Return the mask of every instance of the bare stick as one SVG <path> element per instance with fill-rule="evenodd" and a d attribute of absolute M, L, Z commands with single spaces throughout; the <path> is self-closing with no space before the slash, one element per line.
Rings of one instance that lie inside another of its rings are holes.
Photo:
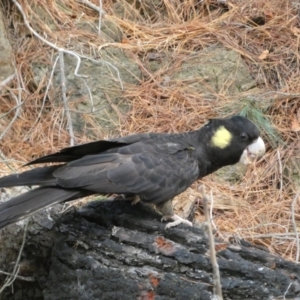
<path fill-rule="evenodd" d="M 214 200 L 212 191 L 210 191 L 210 197 L 211 201 L 210 206 L 210 211 L 209 215 L 210 217 L 210 221 L 215 230 L 217 230 L 217 228 L 213 220 L 213 214 L 212 216 L 213 212 L 213 208 Z"/>
<path fill-rule="evenodd" d="M 88 76 L 78 74 L 78 71 L 81 63 L 81 59 L 79 55 L 76 53 L 57 46 L 44 38 L 39 34 L 31 27 L 29 22 L 23 10 L 21 5 L 16 0 L 12 0 L 22 15 L 26 26 L 35 37 L 36 37 L 44 43 L 51 47 L 52 48 L 56 49 L 57 51 L 61 51 L 65 53 L 69 54 L 73 56 L 77 59 L 77 64 L 74 72 L 75 76 L 82 77 L 86 77 Z"/>
<path fill-rule="evenodd" d="M 3 131 L 0 136 L 0 140 L 4 139 L 3 138 L 12 126 L 13 124 L 17 119 L 21 111 L 21 107 L 23 104 L 23 102 L 21 100 L 21 90 L 20 81 L 18 80 L 18 97 L 13 93 L 10 90 L 10 92 L 12 96 L 15 100 L 16 102 L 16 106 L 13 108 L 17 110 L 16 111 L 14 116 L 8 125 Z M 16 70 L 14 76 L 17 75 L 17 79 L 20 79 L 17 73 L 17 71 Z"/>
<path fill-rule="evenodd" d="M 15 278 L 21 280 L 29 282 L 34 282 L 37 280 L 33 277 L 26 277 L 18 275 L 14 275 Z M 0 274 L 12 276 L 12 274 L 8 272 L 2 271 L 0 269 Z M 1 294 L 1 290 L 0 292 Z"/>
<path fill-rule="evenodd" d="M 282 171 L 282 164 L 279 150 L 277 148 L 277 156 L 279 165 L 279 169 L 280 183 L 280 199 L 284 198 L 283 197 L 282 194 L 283 186 Z"/>
<path fill-rule="evenodd" d="M 75 0 L 79 3 L 85 4 L 87 6 L 92 9 L 96 11 L 100 14 L 105 14 L 105 12 L 102 8 L 102 7 L 101 3 L 99 8 L 97 5 L 96 5 L 86 0 Z"/>
<path fill-rule="evenodd" d="M 14 267 L 13 271 L 10 276 L 11 277 L 7 277 L 1 289 L 0 290 L 0 294 L 2 293 L 5 288 L 9 286 L 14 282 L 18 275 L 17 275 L 19 271 L 20 267 L 19 263 L 21 258 L 22 253 L 25 245 L 26 238 L 28 226 L 28 220 L 24 229 L 23 239 L 21 247 Z"/>
<path fill-rule="evenodd" d="M 282 299 L 286 299 L 286 297 L 285 297 L 293 283 L 290 283 L 285 292 L 283 296 L 284 298 Z"/>
<path fill-rule="evenodd" d="M 12 166 L 10 165 L 9 161 L 10 161 L 12 160 L 8 160 L 2 152 L 0 150 L 0 157 L 1 159 L 10 170 L 14 173 L 16 173 L 16 169 Z"/>
<path fill-rule="evenodd" d="M 93 100 L 93 96 L 91 91 L 86 81 L 86 79 L 82 78 L 84 79 L 82 79 L 87 89 L 89 96 L 89 97 L 91 104 L 91 112 L 92 114 L 95 110 L 94 102 Z"/>
<path fill-rule="evenodd" d="M 294 198 L 292 202 L 291 210 L 292 216 L 292 220 L 293 228 L 295 232 L 296 242 L 296 263 L 300 262 L 299 261 L 300 250 L 299 247 L 300 247 L 299 242 L 299 235 L 295 219 L 295 205 L 300 195 L 300 191 L 299 191 Z"/>
<path fill-rule="evenodd" d="M 101 30 L 102 18 L 102 12 L 103 14 L 102 9 L 102 2 L 103 1 L 99 0 L 99 13 L 98 28 L 98 36 L 102 35 L 101 34 Z"/>
<path fill-rule="evenodd" d="M 300 94 L 294 94 L 286 93 L 275 91 L 270 91 L 265 93 L 264 93 L 259 96 L 263 96 L 275 94 L 278 95 L 285 97 L 293 98 L 298 97 L 300 97 Z"/>
<path fill-rule="evenodd" d="M 37 123 L 38 123 L 40 119 L 45 105 L 46 99 L 48 95 L 48 92 L 50 88 L 52 81 L 53 75 L 54 77 L 54 72 L 56 67 L 59 56 L 57 56 L 53 65 L 49 80 L 47 85 L 43 99 L 42 106 L 36 119 L 34 123 L 31 127 L 31 129 L 27 132 L 26 137 L 27 138 L 28 138 L 33 129 L 34 128 L 35 128 Z"/>
<path fill-rule="evenodd" d="M 84 58 L 90 61 L 98 63 L 103 63 L 109 66 L 115 70 L 117 74 L 118 79 L 120 83 L 121 89 L 123 89 L 123 84 L 120 77 L 120 74 L 117 68 L 110 63 L 106 61 L 102 60 L 95 60 L 85 56 L 79 54 L 73 51 L 68 50 L 64 48 L 59 47 L 56 45 L 50 42 L 44 38 L 33 29 L 30 25 L 30 24 L 22 7 L 18 2 L 17 0 L 12 0 L 22 15 L 24 22 L 26 26 L 34 36 L 52 48 L 58 51 L 74 56 L 77 60 L 76 69 L 75 67 L 74 75 L 78 77 L 80 77 L 87 78 L 88 76 L 78 74 L 79 69 L 81 64 L 81 58 Z M 84 1 L 81 2 L 87 4 L 88 2 L 89 1 L 82 2 Z"/>
<path fill-rule="evenodd" d="M 7 78 L 0 82 L 0 88 L 4 87 L 5 86 L 12 80 L 13 80 L 16 75 L 16 73 L 13 73 L 13 74 L 7 77 Z"/>
<path fill-rule="evenodd" d="M 67 127 L 69 131 L 70 139 L 70 145 L 73 146 L 74 146 L 74 142 L 75 140 L 73 128 L 72 124 L 72 120 L 68 105 L 67 101 L 66 92 L 66 85 L 65 72 L 64 61 L 63 52 L 61 51 L 59 51 L 60 72 L 61 80 L 62 95 L 64 106 L 64 110 L 67 120 Z"/>
<path fill-rule="evenodd" d="M 210 253 L 210 257 L 212 265 L 213 271 L 213 290 L 214 296 L 213 294 L 214 299 L 222 300 L 223 299 L 222 294 L 222 289 L 220 279 L 219 267 L 217 262 L 216 255 L 214 239 L 212 229 L 209 211 L 208 205 L 209 199 L 205 192 L 205 188 L 202 184 L 201 188 L 201 192 L 203 196 L 203 200 L 205 216 L 206 221 L 207 225 L 209 241 Z"/>

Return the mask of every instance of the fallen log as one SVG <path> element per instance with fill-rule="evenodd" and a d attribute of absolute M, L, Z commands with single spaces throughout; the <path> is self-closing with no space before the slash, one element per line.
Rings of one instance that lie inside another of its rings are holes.
<path fill-rule="evenodd" d="M 74 208 L 61 215 L 62 205 L 56 205 L 32 216 L 28 225 L 26 239 L 19 262 L 18 275 L 2 292 L 0 299 L 29 300 L 44 299 L 48 300 L 61 299 L 154 299 L 158 300 L 175 299 L 211 299 L 213 288 L 212 268 L 210 263 L 208 241 L 205 229 L 183 225 L 165 230 L 165 223 L 160 222 L 161 215 L 141 203 L 132 206 L 128 201 L 102 201 L 98 200 L 79 208 Z M 300 265 L 271 254 L 244 241 L 234 244 L 217 243 L 217 259 L 220 270 L 223 295 L 224 299 L 284 299 L 300 299 Z M 9 226 L 0 232 L 0 271 L 12 272 L 22 243 L 24 227 L 19 224 Z M 2 273 L 0 277 L 0 289 L 8 275 Z"/>

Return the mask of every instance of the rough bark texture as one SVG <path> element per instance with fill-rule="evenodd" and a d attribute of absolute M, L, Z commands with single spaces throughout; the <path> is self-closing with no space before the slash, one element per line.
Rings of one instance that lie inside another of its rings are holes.
<path fill-rule="evenodd" d="M 28 228 L 26 243 L 23 251 L 19 275 L 35 277 L 35 282 L 28 282 L 18 279 L 13 283 L 13 287 L 6 288 L 1 299 L 29 300 L 44 299 L 48 300 L 61 299 L 144 299 L 165 299 L 212 299 L 212 270 L 209 257 L 206 233 L 200 228 L 190 228 L 183 225 L 165 230 L 165 224 L 160 222 L 160 216 L 140 203 L 134 206 L 125 201 L 95 201 L 78 210 L 74 208 L 66 213 L 58 214 L 61 204 L 39 213 L 33 217 Z M 221 275 L 224 299 L 274 299 L 285 295 L 286 299 L 300 299 L 300 266 L 241 241 L 241 244 L 219 245 L 218 260 Z M 22 240 L 22 227 L 14 225 L 0 231 L 0 262 L 2 271 L 11 271 Z M 0 274 L 1 282 L 7 277 Z"/>

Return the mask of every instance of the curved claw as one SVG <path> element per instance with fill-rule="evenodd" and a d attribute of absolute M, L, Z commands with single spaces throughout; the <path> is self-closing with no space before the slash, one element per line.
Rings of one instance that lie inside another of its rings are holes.
<path fill-rule="evenodd" d="M 184 219 L 179 216 L 175 214 L 171 217 L 166 217 L 169 219 L 173 219 L 174 221 L 167 224 L 165 228 L 167 229 L 173 227 L 174 227 L 180 224 L 185 224 L 189 226 L 193 226 L 192 222 L 188 221 L 189 220 Z M 165 220 L 166 220 L 163 216 L 162 221 Z"/>

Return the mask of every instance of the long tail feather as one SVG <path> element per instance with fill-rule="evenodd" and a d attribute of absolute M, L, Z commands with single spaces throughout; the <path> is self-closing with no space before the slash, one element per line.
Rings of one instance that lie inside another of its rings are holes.
<path fill-rule="evenodd" d="M 89 195 L 89 192 L 82 191 L 74 189 L 70 189 L 66 190 L 61 188 L 55 187 L 41 187 L 20 195 L 5 202 L 0 205 L 0 228 L 12 223 L 16 222 L 30 215 L 43 208 L 53 205 L 53 204 L 76 199 Z"/>
<path fill-rule="evenodd" d="M 55 162 L 67 162 L 79 159 L 85 155 L 89 155 L 98 154 L 107 150 L 128 145 L 125 143 L 115 141 L 111 141 L 101 140 L 102 141 L 97 141 L 79 145 L 63 149 L 56 153 L 41 157 L 26 164 L 25 166 L 42 163 Z"/>
<path fill-rule="evenodd" d="M 49 185 L 47 186 L 55 185 L 55 178 L 52 174 L 56 169 L 60 167 L 61 166 L 51 166 L 47 167 L 42 167 L 29 170 L 19 174 L 14 174 L 10 175 L 0 178 L 0 187 L 22 186 L 39 185 Z"/>

